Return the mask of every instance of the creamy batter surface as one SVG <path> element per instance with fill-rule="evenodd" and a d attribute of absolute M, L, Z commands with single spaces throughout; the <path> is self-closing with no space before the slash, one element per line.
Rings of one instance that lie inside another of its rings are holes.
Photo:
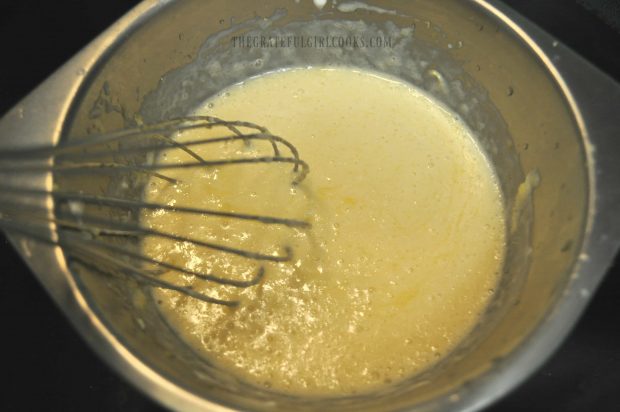
<path fill-rule="evenodd" d="M 306 68 L 269 73 L 231 87 L 209 101 L 195 113 L 230 120 L 244 120 L 258 123 L 295 144 L 312 171 L 301 185 L 293 187 L 291 165 L 269 164 L 169 171 L 165 173 L 179 180 L 178 185 L 154 179 L 147 188 L 146 199 L 164 203 L 302 219 L 312 223 L 312 229 L 294 229 L 223 218 L 186 216 L 159 210 L 143 215 L 146 226 L 264 253 L 280 253 L 288 245 L 295 251 L 291 262 L 264 264 L 266 274 L 262 284 L 246 289 L 216 286 L 174 273 L 165 273 L 162 277 L 221 298 L 241 299 L 241 305 L 233 309 L 206 303 L 166 290 L 154 291 L 162 312 L 174 329 L 191 345 L 214 362 L 259 385 L 290 393 L 313 394 L 341 394 L 367 391 L 418 373 L 447 355 L 474 326 L 495 288 L 503 259 L 505 240 L 503 205 L 495 174 L 470 133 L 454 115 L 413 87 L 390 78 L 346 68 Z M 193 269 L 239 279 L 249 278 L 261 266 L 259 262 L 172 241 L 148 239 L 144 248 L 149 255 Z M 232 143 L 194 148 L 206 159 L 273 155 L 269 143 Z M 192 160 L 186 153 L 171 149 L 161 156 L 160 162 L 178 162 Z M 192 138 L 187 131 L 179 139 Z"/>

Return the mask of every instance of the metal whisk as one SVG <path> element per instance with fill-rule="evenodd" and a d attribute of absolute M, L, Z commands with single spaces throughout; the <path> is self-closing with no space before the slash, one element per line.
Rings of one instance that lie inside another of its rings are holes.
<path fill-rule="evenodd" d="M 292 228 L 309 228 L 308 222 L 295 219 L 176 206 L 150 202 L 127 196 L 112 196 L 89 193 L 88 187 L 75 190 L 61 190 L 56 182 L 75 176 L 102 176 L 110 181 L 118 181 L 129 177 L 143 176 L 142 180 L 156 178 L 176 183 L 175 179 L 165 175 L 166 170 L 177 168 L 202 168 L 225 167 L 256 163 L 292 164 L 292 184 L 299 184 L 308 173 L 310 167 L 300 157 L 296 148 L 288 141 L 272 134 L 265 128 L 252 123 L 237 121 L 225 121 L 209 116 L 179 118 L 79 139 L 71 139 L 54 147 L 39 147 L 0 151 L 0 175 L 20 175 L 44 174 L 52 177 L 54 184 L 48 189 L 11 185 L 0 182 L 0 229 L 53 245 L 61 247 L 67 260 L 106 274 L 123 273 L 146 285 L 173 290 L 206 302 L 236 307 L 240 301 L 218 299 L 196 291 L 192 287 L 175 284 L 160 278 L 160 273 L 175 271 L 209 282 L 241 288 L 257 285 L 266 273 L 261 264 L 249 280 L 239 280 L 193 270 L 147 256 L 137 248 L 127 247 L 127 241 L 135 245 L 148 236 L 188 243 L 222 253 L 228 253 L 259 261 L 285 262 L 291 259 L 291 250 L 285 247 L 279 254 L 273 255 L 233 247 L 143 227 L 135 218 L 142 210 L 164 210 L 169 212 L 255 221 L 265 225 L 282 225 Z M 248 143 L 263 141 L 271 145 L 274 155 L 210 160 L 203 159 L 191 148 L 200 145 L 210 145 L 240 140 Z M 153 160 L 158 152 L 170 148 L 178 148 L 193 157 L 191 161 L 175 164 L 160 164 Z M 179 132 L 207 130 L 218 131 L 217 136 L 200 137 L 200 133 L 194 133 L 191 140 L 180 142 L 174 138 Z M 41 197 L 47 199 L 48 207 L 41 207 Z"/>

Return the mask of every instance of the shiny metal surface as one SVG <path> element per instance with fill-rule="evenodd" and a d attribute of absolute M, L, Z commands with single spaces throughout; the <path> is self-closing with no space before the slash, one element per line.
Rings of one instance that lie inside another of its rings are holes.
<path fill-rule="evenodd" d="M 620 189 L 613 183 L 620 175 L 620 169 L 614 159 L 620 152 L 616 138 L 620 125 L 614 110 L 620 102 L 620 87 L 588 63 L 497 2 L 445 1 L 437 2 L 381 1 L 381 7 L 402 11 L 407 17 L 371 13 L 361 10 L 349 16 L 331 11 L 330 18 L 356 18 L 379 22 L 392 19 L 404 25 L 415 16 L 416 36 L 442 49 L 460 40 L 464 47 L 446 51 L 464 66 L 466 73 L 483 86 L 508 127 L 523 174 L 537 169 L 542 181 L 533 192 L 532 254 L 529 274 L 522 279 L 518 297 L 505 304 L 492 330 L 478 340 L 477 345 L 427 381 L 419 381 L 399 393 L 335 401 L 298 400 L 254 390 L 225 375 L 213 374 L 157 324 L 157 318 L 147 309 L 140 311 L 130 297 L 110 291 L 101 278 L 68 271 L 61 251 L 13 236 L 12 241 L 73 323 L 100 355 L 146 393 L 175 410 L 279 409 L 328 407 L 346 409 L 474 410 L 482 408 L 526 378 L 561 342 L 575 322 L 605 272 L 620 244 L 620 224 L 616 209 L 620 201 Z M 231 15 L 238 21 L 258 15 L 270 16 L 276 7 L 288 7 L 290 21 L 317 13 L 312 4 L 275 1 L 245 8 L 221 1 L 145 2 L 128 14 L 63 67 L 0 121 L 0 147 L 10 147 L 24 142 L 49 143 L 92 126 L 88 111 L 98 100 L 105 83 L 109 84 L 124 112 L 138 112 L 146 95 L 157 88 L 163 75 L 192 61 L 205 38 L 226 26 Z M 44 174 L 26 183 L 49 190 L 52 177 Z M 106 127 L 118 126 L 122 119 L 114 112 L 104 120 Z M 145 332 L 136 325 L 135 314 L 141 315 L 149 326 Z M 434 27 L 440 27 L 447 37 L 437 36 Z M 505 184 L 516 190 L 518 181 Z"/>

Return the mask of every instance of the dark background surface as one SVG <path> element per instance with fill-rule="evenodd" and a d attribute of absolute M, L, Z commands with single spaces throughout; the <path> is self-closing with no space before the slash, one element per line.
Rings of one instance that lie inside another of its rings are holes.
<path fill-rule="evenodd" d="M 0 376 L 0 411 L 48 410 L 67 411 L 162 411 L 159 407 L 126 383 L 99 360 L 71 327 L 13 250 L 0 235 L 0 319 L 2 326 Z M 617 259 L 582 319 L 562 347 L 540 370 L 518 389 L 488 410 L 493 411 L 620 411 L 620 265 Z M 125 0 L 91 1 L 65 0 L 51 1 L 18 0 L 10 2 L 0 0 L 0 113 L 3 113 L 138 1 Z M 620 82 L 620 0 L 505 0 L 508 4 L 615 78 Z"/>

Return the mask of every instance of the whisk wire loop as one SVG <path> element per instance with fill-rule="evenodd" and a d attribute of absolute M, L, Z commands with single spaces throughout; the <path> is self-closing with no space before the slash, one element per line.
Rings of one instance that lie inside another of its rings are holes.
<path fill-rule="evenodd" d="M 165 280 L 164 273 L 172 271 L 206 282 L 238 288 L 247 288 L 259 284 L 265 275 L 265 268 L 260 264 L 252 275 L 236 279 L 186 268 L 173 263 L 148 256 L 140 250 L 140 244 L 146 237 L 155 237 L 211 250 L 215 253 L 224 253 L 259 262 L 285 262 L 292 259 L 292 251 L 284 246 L 279 253 L 265 253 L 145 227 L 139 221 L 140 211 L 146 210 L 240 220 L 253 221 L 263 225 L 279 225 L 297 230 L 310 229 L 309 222 L 297 219 L 151 202 L 136 198 L 77 190 L 61 190 L 54 185 L 53 189 L 12 185 L 0 183 L 0 230 L 61 248 L 69 261 L 98 272 L 117 275 L 121 273 L 149 286 L 173 290 L 205 302 L 233 307 L 239 305 L 239 300 L 221 299 L 196 290 L 190 285 L 178 284 Z M 309 165 L 301 159 L 295 146 L 282 137 L 271 134 L 266 128 L 249 122 L 223 120 L 209 116 L 192 116 L 163 121 L 77 139 L 68 139 L 53 147 L 35 147 L 0 150 L 0 175 L 51 174 L 55 182 L 75 176 L 108 175 L 112 178 L 142 175 L 176 184 L 178 180 L 166 175 L 166 170 L 195 168 L 215 168 L 254 164 L 289 164 L 293 166 L 291 184 L 300 184 L 309 172 Z M 257 155 L 250 151 L 250 156 L 219 159 L 205 159 L 194 151 L 194 147 L 229 143 L 242 140 L 247 145 L 264 141 L 271 145 L 272 155 Z M 187 153 L 191 160 L 175 163 L 161 163 L 153 160 L 159 152 L 176 148 Z M 192 130 L 190 139 L 179 137 Z M 209 130 L 205 136 L 199 132 Z"/>

